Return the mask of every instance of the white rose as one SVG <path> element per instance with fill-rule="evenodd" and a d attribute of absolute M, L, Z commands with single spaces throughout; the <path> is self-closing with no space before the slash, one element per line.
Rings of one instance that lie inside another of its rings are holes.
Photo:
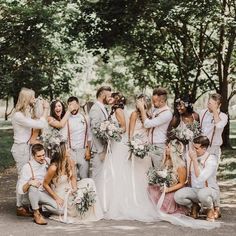
<path fill-rule="evenodd" d="M 144 146 L 142 145 L 140 145 L 139 148 L 140 150 L 144 150 Z"/>
<path fill-rule="evenodd" d="M 167 177 L 167 170 L 165 169 L 161 171 L 157 171 L 157 173 L 160 177 L 165 178 Z"/>
<path fill-rule="evenodd" d="M 113 132 L 112 131 L 108 131 L 108 135 L 111 136 L 113 135 Z"/>

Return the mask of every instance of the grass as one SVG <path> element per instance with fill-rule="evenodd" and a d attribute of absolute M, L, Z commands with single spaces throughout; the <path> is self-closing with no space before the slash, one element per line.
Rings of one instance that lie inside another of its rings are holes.
<path fill-rule="evenodd" d="M 12 129 L 0 129 L 0 172 L 10 167 L 10 166 L 14 166 L 15 163 L 10 151 L 13 141 L 13 133 Z M 227 150 L 223 150 L 220 164 L 219 169 L 218 175 L 220 179 L 232 179 L 236 178 L 236 149 L 225 149 Z M 236 121 L 232 121 L 234 122 L 231 122 L 231 135 L 236 135 Z M 6 127 L 6 128 L 10 126 L 10 122 L 0 121 L 0 127 Z M 235 137 L 232 141 L 236 141 Z"/>
<path fill-rule="evenodd" d="M 14 165 L 15 163 L 10 151 L 13 143 L 13 132 L 11 129 L 7 129 L 5 130 L 0 130 L 0 171 L 2 171 L 7 168 Z"/>

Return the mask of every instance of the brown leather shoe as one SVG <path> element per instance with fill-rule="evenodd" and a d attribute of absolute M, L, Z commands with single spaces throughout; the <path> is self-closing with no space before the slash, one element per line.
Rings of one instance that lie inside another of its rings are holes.
<path fill-rule="evenodd" d="M 47 222 L 39 212 L 35 213 L 34 214 L 34 221 L 36 224 L 43 225 L 47 225 Z"/>
<path fill-rule="evenodd" d="M 214 213 L 215 219 L 217 219 L 221 217 L 221 212 L 219 207 L 215 207 L 214 209 Z"/>
<path fill-rule="evenodd" d="M 207 214 L 207 220 L 206 218 L 207 221 L 214 222 L 215 220 L 215 213 L 214 209 L 208 209 Z"/>
<path fill-rule="evenodd" d="M 199 204 L 195 203 L 193 203 L 191 210 L 190 217 L 195 218 L 193 219 L 197 219 L 199 215 L 200 208 Z"/>
<path fill-rule="evenodd" d="M 16 211 L 16 215 L 18 216 L 29 217 L 33 217 L 33 213 L 29 212 L 29 210 L 28 210 L 23 207 L 17 207 Z"/>

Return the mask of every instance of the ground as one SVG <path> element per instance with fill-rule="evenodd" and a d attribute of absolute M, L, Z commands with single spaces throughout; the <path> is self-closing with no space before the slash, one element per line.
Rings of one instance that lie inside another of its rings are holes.
<path fill-rule="evenodd" d="M 124 235 L 124 234 L 129 236 L 133 235 L 137 236 L 141 235 L 170 236 L 174 235 L 189 236 L 189 235 L 194 236 L 214 236 L 221 235 L 226 236 L 231 235 L 235 235 L 236 229 L 236 200 L 234 196 L 235 195 L 236 185 L 235 181 L 229 180 L 225 181 L 221 181 L 223 215 L 221 219 L 222 225 L 220 228 L 211 230 L 195 230 L 188 228 L 171 225 L 170 223 L 166 222 L 145 223 L 136 221 L 112 221 L 102 220 L 98 222 L 76 225 L 68 225 L 50 220 L 48 220 L 48 225 L 44 226 L 36 225 L 31 218 L 17 217 L 15 213 L 15 194 L 16 172 L 15 168 L 11 168 L 0 175 L 0 236 L 31 236 L 58 235 L 56 236 L 65 235 L 84 235 L 89 236 Z"/>
<path fill-rule="evenodd" d="M 166 222 L 145 223 L 136 221 L 112 221 L 100 220 L 102 221 L 87 224 L 75 225 L 68 225 L 50 220 L 48 220 L 48 225 L 44 226 L 36 225 L 31 218 L 17 217 L 15 213 L 15 196 L 16 170 L 14 166 L 14 161 L 11 156 L 10 150 L 12 143 L 12 128 L 9 122 L 0 122 L 0 236 L 34 236 L 55 235 L 59 236 L 64 235 L 75 235 L 77 236 L 86 234 L 88 236 L 125 235 L 130 236 L 135 235 L 139 236 L 140 235 L 145 236 L 149 235 L 162 236 L 186 236 L 213 236 L 223 235 L 221 236 L 235 235 L 236 229 L 236 200 L 235 196 L 236 190 L 236 165 L 235 150 L 224 150 L 219 170 L 219 175 L 221 190 L 222 213 L 223 213 L 221 220 L 222 224 L 220 228 L 208 231 L 206 230 L 195 230 L 188 228 L 171 225 L 170 223 Z M 236 133 L 236 127 L 230 131 L 234 136 Z"/>

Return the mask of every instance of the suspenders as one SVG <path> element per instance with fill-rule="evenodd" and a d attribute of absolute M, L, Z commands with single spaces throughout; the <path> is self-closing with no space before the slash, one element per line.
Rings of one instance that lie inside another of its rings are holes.
<path fill-rule="evenodd" d="M 80 113 L 83 117 L 85 124 L 86 128 L 84 137 L 84 141 L 83 148 L 85 148 L 87 143 L 88 129 L 88 123 L 85 116 L 84 115 Z M 67 123 L 68 137 L 68 141 L 70 149 L 71 147 L 71 142 L 70 127 L 69 121 L 68 119 Z"/>
<path fill-rule="evenodd" d="M 191 174 L 192 160 L 190 162 L 188 174 L 188 183 L 191 187 L 192 182 L 191 179 Z M 205 168 L 205 164 L 210 155 L 209 153 L 208 155 L 204 161 L 203 166 L 203 168 Z M 208 183 L 209 182 L 205 181 L 205 187 L 208 187 Z"/>
<path fill-rule="evenodd" d="M 32 176 L 32 180 L 36 179 L 35 178 L 35 177 L 32 166 L 30 162 L 28 162 L 28 163 L 30 167 Z M 49 166 L 49 164 L 47 160 L 45 159 L 46 164 Z"/>

